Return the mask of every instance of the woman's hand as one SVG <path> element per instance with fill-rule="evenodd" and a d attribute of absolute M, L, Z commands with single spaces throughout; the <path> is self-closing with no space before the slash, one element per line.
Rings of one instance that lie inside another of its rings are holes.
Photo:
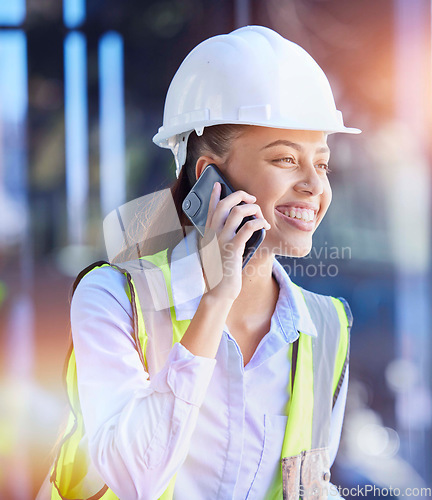
<path fill-rule="evenodd" d="M 207 286 L 207 294 L 220 298 L 234 301 L 240 293 L 242 285 L 242 258 L 246 243 L 255 231 L 262 229 L 270 230 L 270 225 L 264 218 L 260 207 L 253 203 L 257 198 L 241 190 L 237 191 L 220 200 L 221 188 L 220 182 L 216 182 L 212 190 L 204 235 L 201 241 L 201 247 L 200 251 L 202 264 Z M 236 231 L 245 217 L 254 215 L 256 218 L 245 223 L 236 234 Z M 240 201 L 245 203 L 240 205 Z"/>

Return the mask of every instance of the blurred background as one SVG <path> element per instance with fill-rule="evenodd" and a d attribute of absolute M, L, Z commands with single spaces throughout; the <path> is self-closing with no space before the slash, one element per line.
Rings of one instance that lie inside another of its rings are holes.
<path fill-rule="evenodd" d="M 315 249 L 304 259 L 282 259 L 295 282 L 317 292 L 346 297 L 355 316 L 351 342 L 350 388 L 341 445 L 332 473 L 332 482 L 346 489 L 370 484 L 380 488 L 400 488 L 401 495 L 384 489 L 365 496 L 394 498 L 408 495 L 404 488 L 420 488 L 411 495 L 431 498 L 432 477 L 431 316 L 431 179 L 432 65 L 431 0 L 421 0 L 157 0 L 0 0 L 0 499 L 33 499 L 51 465 L 55 443 L 68 407 L 61 375 L 69 343 L 69 311 L 70 289 L 76 274 L 94 260 L 106 259 L 101 222 L 108 213 L 125 202 L 169 186 L 175 178 L 172 154 L 155 146 L 150 140 L 162 123 L 164 97 L 171 79 L 186 54 L 202 40 L 247 24 L 258 24 L 270 27 L 310 52 L 327 74 L 347 125 L 362 128 L 361 136 L 330 135 L 333 205 L 315 237 Z M 356 492 L 344 492 L 345 498 L 355 498 Z"/>

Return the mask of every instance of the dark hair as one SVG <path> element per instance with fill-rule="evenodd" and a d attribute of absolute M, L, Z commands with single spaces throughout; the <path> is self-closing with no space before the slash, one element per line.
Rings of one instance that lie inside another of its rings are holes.
<path fill-rule="evenodd" d="M 206 155 L 210 156 L 215 155 L 226 160 L 233 142 L 243 132 L 247 125 L 224 124 L 206 127 L 200 137 L 194 131 L 190 134 L 187 145 L 187 152 L 185 164 L 181 169 L 177 180 L 169 187 L 182 231 L 166 233 L 153 238 L 152 234 L 159 234 L 158 228 L 163 224 L 167 217 L 172 217 L 172 204 L 165 203 L 149 213 L 149 207 L 142 210 L 138 210 L 127 230 L 127 236 L 130 242 L 139 242 L 125 248 L 112 260 L 116 263 L 125 262 L 139 256 L 150 255 L 166 248 L 170 250 L 186 235 L 185 227 L 192 225 L 182 209 L 182 202 L 196 181 L 196 175 L 195 171 L 196 163 L 200 156 Z"/>

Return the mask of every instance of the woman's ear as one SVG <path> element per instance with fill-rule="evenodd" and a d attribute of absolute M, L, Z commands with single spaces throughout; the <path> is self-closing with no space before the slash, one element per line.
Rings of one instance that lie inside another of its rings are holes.
<path fill-rule="evenodd" d="M 218 161 L 211 157 L 207 156 L 200 156 L 197 161 L 196 164 L 195 172 L 196 176 L 196 180 L 199 180 L 198 179 L 207 165 L 212 164 L 216 164 L 218 167 Z"/>

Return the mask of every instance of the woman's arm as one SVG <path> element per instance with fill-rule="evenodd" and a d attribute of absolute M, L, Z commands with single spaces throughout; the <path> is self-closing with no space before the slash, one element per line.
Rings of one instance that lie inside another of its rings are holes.
<path fill-rule="evenodd" d="M 90 454 L 98 473 L 119 498 L 136 499 L 154 499 L 160 496 L 186 457 L 200 406 L 204 398 L 216 361 L 210 357 L 195 356 L 179 343 L 175 344 L 165 365 L 159 373 L 150 380 L 140 361 L 132 339 L 131 305 L 125 292 L 125 280 L 122 274 L 111 268 L 106 267 L 93 271 L 82 280 L 73 297 L 71 311 L 72 332 L 77 366 L 79 396 L 89 444 Z M 209 320 L 205 312 L 200 311 L 201 304 L 191 325 L 197 332 Z M 218 322 L 214 329 L 223 328 Z"/>

